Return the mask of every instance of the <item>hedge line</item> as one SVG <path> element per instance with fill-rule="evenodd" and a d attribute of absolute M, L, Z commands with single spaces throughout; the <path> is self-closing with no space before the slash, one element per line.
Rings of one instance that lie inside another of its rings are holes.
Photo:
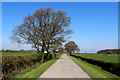
<path fill-rule="evenodd" d="M 20 70 L 26 69 L 28 67 L 35 65 L 37 63 L 42 63 L 42 55 L 40 54 L 32 54 L 34 55 L 29 55 L 15 56 L 3 56 L 2 59 L 2 72 L 3 74 L 2 79 L 5 80 L 8 78 L 9 78 L 14 75 L 20 72 Z M 49 58 L 48 60 L 45 53 L 44 56 L 44 62 L 53 58 L 53 54 L 52 56 L 50 53 Z"/>
<path fill-rule="evenodd" d="M 116 75 L 120 76 L 120 63 L 114 63 L 105 61 L 92 59 L 88 58 L 82 57 L 79 55 L 71 54 L 71 56 L 78 58 L 79 58 L 84 61 L 85 61 L 94 65 L 96 65 L 107 71 L 108 71 Z"/>

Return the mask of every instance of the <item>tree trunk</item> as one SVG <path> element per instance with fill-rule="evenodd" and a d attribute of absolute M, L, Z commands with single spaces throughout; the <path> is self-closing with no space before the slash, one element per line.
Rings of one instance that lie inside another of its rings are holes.
<path fill-rule="evenodd" d="M 40 47 L 35 44 L 35 48 L 37 49 L 37 53 L 41 52 L 40 51 L 39 48 Z"/>
<path fill-rule="evenodd" d="M 43 46 L 42 47 L 41 51 L 43 54 L 45 50 Z"/>
<path fill-rule="evenodd" d="M 49 52 L 47 48 L 47 60 L 49 60 Z"/>
<path fill-rule="evenodd" d="M 54 53 L 55 59 L 56 57 L 56 53 Z"/>
<path fill-rule="evenodd" d="M 54 56 L 56 59 L 56 50 L 55 49 L 53 50 Z"/>
<path fill-rule="evenodd" d="M 37 53 L 40 53 L 40 51 L 38 47 L 37 49 Z"/>
<path fill-rule="evenodd" d="M 44 53 L 42 53 L 42 63 L 44 63 Z"/>
<path fill-rule="evenodd" d="M 48 41 L 46 49 L 47 53 L 47 58 L 49 61 L 49 43 Z"/>
<path fill-rule="evenodd" d="M 45 42 L 44 40 L 42 41 L 43 43 L 41 51 L 43 54 L 45 50 L 45 45 L 46 47 Z"/>

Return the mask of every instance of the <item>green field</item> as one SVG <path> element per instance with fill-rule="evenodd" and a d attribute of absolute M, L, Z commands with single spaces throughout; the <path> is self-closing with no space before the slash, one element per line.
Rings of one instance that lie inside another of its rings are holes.
<path fill-rule="evenodd" d="M 99 67 L 95 65 L 93 65 L 89 63 L 85 62 L 87 61 L 83 61 L 80 59 L 74 58 L 76 57 L 69 56 L 72 60 L 82 68 L 92 79 L 93 77 L 93 80 L 120 80 L 120 77 L 117 76 L 111 73 L 106 71 Z"/>
<path fill-rule="evenodd" d="M 114 54 L 87 54 L 83 53 L 85 54 L 76 54 L 79 55 L 82 57 L 89 58 L 93 59 L 106 61 L 115 63 L 119 63 L 119 61 L 120 55 Z"/>
<path fill-rule="evenodd" d="M 7 56 L 10 55 L 8 56 L 13 55 L 29 55 L 37 53 L 35 52 L 2 52 L 2 56 Z"/>

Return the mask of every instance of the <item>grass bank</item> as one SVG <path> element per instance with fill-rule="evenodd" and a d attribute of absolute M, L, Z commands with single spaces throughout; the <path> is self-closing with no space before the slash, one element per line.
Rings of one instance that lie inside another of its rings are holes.
<path fill-rule="evenodd" d="M 29 80 L 30 79 L 35 80 L 44 72 L 54 63 L 62 56 L 60 55 L 58 56 L 56 57 L 58 58 L 55 58 L 44 63 L 34 67 L 26 71 L 21 73 L 16 76 L 9 79 L 10 80 L 14 80 L 19 79 L 21 80 L 24 79 L 22 80 L 26 79 L 24 80 L 28 79 Z"/>
<path fill-rule="evenodd" d="M 95 65 L 93 65 L 84 61 L 83 61 L 80 59 L 78 59 L 74 57 L 69 56 L 72 60 L 82 68 L 92 79 L 93 77 L 93 80 L 97 80 L 104 79 L 108 80 L 106 79 L 111 80 L 120 80 L 120 77 L 117 76 L 109 72 L 105 71 L 101 68 Z M 98 79 L 98 78 L 99 78 L 100 79 Z"/>

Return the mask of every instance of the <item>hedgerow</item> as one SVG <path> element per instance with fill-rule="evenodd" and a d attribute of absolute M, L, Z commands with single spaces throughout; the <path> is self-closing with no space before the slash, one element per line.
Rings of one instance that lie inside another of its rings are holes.
<path fill-rule="evenodd" d="M 114 63 L 105 61 L 92 59 L 90 58 L 86 58 L 79 55 L 71 54 L 71 56 L 78 58 L 79 58 L 84 61 L 85 61 L 94 65 L 96 65 L 107 71 L 108 71 L 116 75 L 120 76 L 120 63 Z"/>
<path fill-rule="evenodd" d="M 9 78 L 14 75 L 18 74 L 21 70 L 26 69 L 28 67 L 35 65 L 36 63 L 40 63 L 41 65 L 42 61 L 42 54 L 33 54 L 31 55 L 23 55 L 19 56 L 15 55 L 14 57 L 14 55 L 10 56 L 3 56 L 2 59 L 2 74 L 3 72 L 2 80 L 5 80 Z M 48 55 L 50 56 L 48 60 L 48 56 L 47 58 L 45 53 L 44 55 L 44 61 L 42 62 L 44 62 L 53 58 L 53 55 L 51 54 Z"/>

